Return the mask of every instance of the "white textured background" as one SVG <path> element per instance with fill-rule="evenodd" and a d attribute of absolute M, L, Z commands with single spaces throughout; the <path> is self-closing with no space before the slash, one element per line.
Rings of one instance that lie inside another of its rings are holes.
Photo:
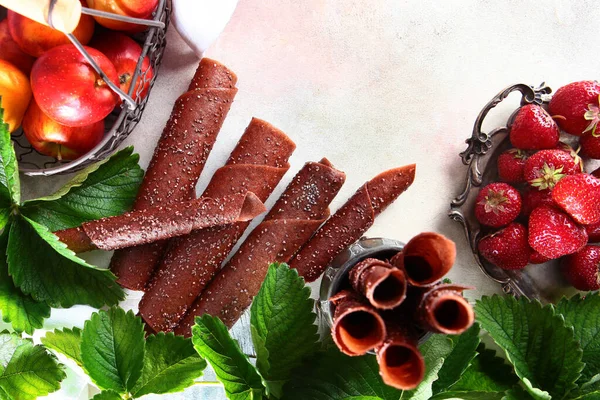
<path fill-rule="evenodd" d="M 333 205 L 334 210 L 364 182 L 385 169 L 414 162 L 418 164 L 415 184 L 378 219 L 367 235 L 389 237 L 405 240 L 422 231 L 437 230 L 458 242 L 458 261 L 450 276 L 451 280 L 477 286 L 471 298 L 498 290 L 476 268 L 460 227 L 446 216 L 451 199 L 458 193 L 465 171 L 457 154 L 465 149 L 464 140 L 470 135 L 475 117 L 486 102 L 504 87 L 519 82 L 534 84 L 546 81 L 553 89 L 574 80 L 599 78 L 600 60 L 597 54 L 597 22 L 600 18 L 600 7 L 596 1 L 537 0 L 303 0 L 241 0 L 232 19 L 219 39 L 206 54 L 226 64 L 239 75 L 239 93 L 208 162 L 199 186 L 201 190 L 214 170 L 223 163 L 252 116 L 266 119 L 288 133 L 299 146 L 291 161 L 292 167 L 279 189 L 278 194 L 305 161 L 327 157 L 347 174 L 347 182 Z M 197 63 L 196 58 L 172 29 L 162 68 L 143 119 L 125 145 L 133 144 L 141 155 L 141 164 L 146 166 L 176 98 L 186 89 Z M 221 399 L 219 389 L 196 387 L 172 399 Z M 46 181 L 29 178 L 23 181 L 28 194 L 46 193 L 51 189 Z M 75 310 L 61 312 L 61 317 L 74 315 Z"/>

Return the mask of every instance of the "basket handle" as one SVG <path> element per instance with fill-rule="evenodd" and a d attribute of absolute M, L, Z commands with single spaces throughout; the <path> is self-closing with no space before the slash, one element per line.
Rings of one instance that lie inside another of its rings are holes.
<path fill-rule="evenodd" d="M 79 0 L 0 0 L 1 5 L 24 16 L 42 24 L 50 26 L 66 34 L 72 33 L 78 25 L 81 15 L 82 6 Z"/>

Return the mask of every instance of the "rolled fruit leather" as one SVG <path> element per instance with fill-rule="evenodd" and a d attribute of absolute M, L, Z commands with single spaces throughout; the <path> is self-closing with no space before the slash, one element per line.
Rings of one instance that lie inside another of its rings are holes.
<path fill-rule="evenodd" d="M 134 211 L 158 205 L 165 205 L 195 198 L 195 187 L 219 132 L 237 92 L 235 87 L 237 76 L 225 66 L 211 59 L 205 58 L 201 60 L 187 91 L 177 99 L 148 167 L 134 206 Z M 150 279 L 164 252 L 167 242 L 162 241 L 157 243 L 130 248 L 118 251 L 114 254 L 110 267 L 122 286 L 135 290 L 143 290 Z"/>
<path fill-rule="evenodd" d="M 418 235 L 413 238 L 404 246 L 403 250 L 390 259 L 391 264 L 405 272 L 407 279 L 412 286 L 430 286 L 440 281 L 450 270 L 454 264 L 456 257 L 456 247 L 454 242 L 439 234 L 432 232 L 426 232 Z"/>
<path fill-rule="evenodd" d="M 409 325 L 404 325 L 394 318 L 385 318 L 386 330 L 387 334 L 385 340 L 375 351 L 380 370 L 380 374 L 386 384 L 401 390 L 411 390 L 415 388 L 420 384 L 424 377 L 425 371 L 425 364 L 424 359 L 418 348 L 418 344 L 417 335 L 408 328 Z"/>
<path fill-rule="evenodd" d="M 436 333 L 455 335 L 459 335 L 471 327 L 474 322 L 474 312 L 472 307 L 462 295 L 463 290 L 474 289 L 471 287 L 452 284 L 440 284 L 427 289 L 421 296 L 415 315 L 417 321 L 421 326 L 425 330 Z"/>
<path fill-rule="evenodd" d="M 338 348 L 344 353 L 350 356 L 357 356 L 366 354 L 368 351 L 383 344 L 387 334 L 384 320 L 378 311 L 367 302 L 364 298 L 354 291 L 348 290 L 342 290 L 329 299 L 332 304 L 335 308 L 333 317 L 332 336 Z"/>
<path fill-rule="evenodd" d="M 290 266 L 297 269 L 300 275 L 304 277 L 308 283 L 317 280 L 336 255 L 348 246 L 356 241 L 372 226 L 374 219 L 414 182 L 416 165 L 412 164 L 383 172 L 363 185 L 316 233 L 313 237 L 290 261 Z"/>
<path fill-rule="evenodd" d="M 172 331 L 207 284 L 212 279 L 249 224 L 242 222 L 223 227 L 194 232 L 190 235 L 172 240 L 169 248 L 147 289 L 139 306 L 141 316 L 155 331 Z M 216 197 L 236 193 L 254 192 L 264 203 L 289 168 L 288 160 L 295 148 L 295 144 L 284 133 L 267 122 L 253 118 L 224 166 L 217 170 L 202 196 Z"/>
<path fill-rule="evenodd" d="M 271 262 L 287 262 L 329 216 L 329 205 L 341 188 L 345 180 L 345 173 L 335 169 L 326 158 L 318 162 L 308 162 L 296 175 L 260 225 L 255 228 L 232 258 L 205 289 L 175 330 L 176 334 L 190 336 L 195 316 L 207 314 L 219 317 L 227 327 L 231 327 L 251 304 L 253 297 L 258 294 Z"/>
<path fill-rule="evenodd" d="M 378 309 L 391 309 L 396 307 L 402 303 L 406 297 L 407 287 L 407 281 L 404 272 L 385 261 L 373 258 L 367 258 L 354 266 L 349 273 L 349 280 L 354 290 L 366 297 L 370 304 Z"/>
<path fill-rule="evenodd" d="M 217 199 L 204 197 L 163 207 L 159 206 L 131 212 L 118 216 L 87 222 L 80 227 L 54 232 L 64 244 L 76 253 L 99 249 L 107 251 L 156 242 L 178 236 L 186 235 L 195 230 L 216 226 L 227 225 L 236 222 L 244 222 L 252 219 L 266 211 L 263 203 L 252 192 L 227 196 Z"/>

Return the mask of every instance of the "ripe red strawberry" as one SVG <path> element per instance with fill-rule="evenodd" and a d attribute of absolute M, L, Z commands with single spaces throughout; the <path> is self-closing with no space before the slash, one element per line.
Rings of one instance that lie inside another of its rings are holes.
<path fill-rule="evenodd" d="M 478 249 L 481 255 L 491 263 L 503 269 L 513 270 L 524 268 L 528 263 L 532 251 L 528 244 L 527 233 L 527 229 L 522 225 L 518 223 L 512 223 L 499 231 L 481 239 L 478 244 Z"/>
<path fill-rule="evenodd" d="M 591 291 L 600 289 L 600 246 L 592 245 L 588 245 L 578 252 L 569 256 L 565 257 L 562 261 L 563 274 L 569 283 L 578 290 L 587 291 Z"/>
<path fill-rule="evenodd" d="M 580 140 L 581 154 L 586 157 L 594 159 L 600 159 L 600 137 L 589 134 L 583 135 Z"/>
<path fill-rule="evenodd" d="M 551 259 L 555 259 L 565 255 L 575 253 L 586 245 L 588 238 L 587 234 L 584 228 L 578 225 L 571 217 L 555 208 L 547 206 L 540 206 L 531 213 L 529 221 L 529 245 L 543 256 Z"/>
<path fill-rule="evenodd" d="M 568 144 L 561 141 L 556 148 L 565 151 L 569 153 L 573 159 L 575 163 L 579 165 L 580 171 L 578 172 L 584 172 L 584 164 L 582 159 L 579 154 L 581 147 L 580 147 L 576 150 Z"/>
<path fill-rule="evenodd" d="M 575 174 L 581 172 L 579 165 L 575 161 L 570 154 L 562 150 L 554 149 L 552 150 L 541 150 L 530 157 L 526 160 L 524 168 L 524 178 L 531 186 L 540 190 L 544 190 L 548 189 L 552 190 L 558 181 L 565 176 Z"/>
<path fill-rule="evenodd" d="M 522 196 L 522 206 L 521 213 L 524 217 L 528 217 L 534 209 L 542 205 L 546 205 L 551 206 L 555 205 L 550 190 L 541 190 L 530 188 L 528 188 L 523 191 Z"/>
<path fill-rule="evenodd" d="M 559 141 L 560 133 L 558 126 L 552 118 L 541 106 L 534 104 L 528 104 L 519 109 L 514 119 L 510 128 L 510 140 L 513 146 L 519 149 L 526 150 L 530 150 L 551 149 L 556 147 Z"/>
<path fill-rule="evenodd" d="M 595 243 L 600 242 L 600 223 L 596 224 L 586 225 L 584 227 L 588 235 L 588 242 L 591 243 Z"/>
<path fill-rule="evenodd" d="M 511 186 L 505 183 L 492 183 L 483 188 L 479 193 L 476 199 L 475 210 L 475 216 L 481 224 L 494 227 L 499 227 L 507 225 L 515 219 L 519 214 L 521 207 L 521 197 L 518 191 Z"/>
<path fill-rule="evenodd" d="M 537 252 L 533 250 L 532 251 L 529 259 L 529 263 L 534 264 L 541 264 L 550 261 L 551 259 L 544 256 Z"/>
<path fill-rule="evenodd" d="M 549 112 L 555 119 L 560 127 L 566 132 L 580 137 L 585 131 L 594 131 L 599 119 L 599 112 L 598 108 L 600 92 L 600 84 L 595 81 L 582 81 L 569 84 L 558 89 L 552 98 L 549 104 Z"/>
<path fill-rule="evenodd" d="M 498 173 L 501 181 L 509 183 L 518 183 L 525 182 L 523 175 L 524 166 L 527 155 L 524 151 L 517 149 L 510 149 L 500 154 L 497 160 Z"/>
<path fill-rule="evenodd" d="M 584 225 L 600 223 L 600 180 L 589 174 L 581 174 L 567 176 L 560 180 L 552 192 L 552 199 L 577 222 Z"/>

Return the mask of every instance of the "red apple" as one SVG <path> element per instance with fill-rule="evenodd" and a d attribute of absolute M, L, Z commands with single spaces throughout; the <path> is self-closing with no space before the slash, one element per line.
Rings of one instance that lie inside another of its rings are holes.
<path fill-rule="evenodd" d="M 77 127 L 69 127 L 58 123 L 43 113 L 35 101 L 36 100 L 32 100 L 25 114 L 22 124 L 25 135 L 30 143 L 38 152 L 58 159 L 73 160 L 83 155 L 92 149 L 102 140 L 104 133 L 104 121 L 102 120 L 87 126 Z"/>
<path fill-rule="evenodd" d="M 88 7 L 94 9 L 137 18 L 147 19 L 151 18 L 152 13 L 156 8 L 158 4 L 158 0 L 87 0 Z M 94 17 L 99 24 L 109 29 L 133 33 L 140 32 L 146 29 L 146 25 L 141 25 L 118 21 L 100 17 Z"/>
<path fill-rule="evenodd" d="M 16 41 L 23 51 L 32 56 L 39 57 L 51 48 L 70 43 L 70 41 L 65 34 L 48 26 L 39 23 L 12 11 L 9 10 L 7 16 L 10 32 L 12 37 Z M 94 19 L 90 16 L 82 14 L 80 18 L 79 23 L 73 33 L 76 38 L 84 45 L 90 41 L 93 35 L 94 29 Z"/>
<path fill-rule="evenodd" d="M 72 45 L 63 45 L 50 50 L 36 60 L 31 72 L 31 82 L 34 98 L 44 113 L 54 120 L 64 125 L 75 127 L 90 125 L 103 119 L 113 110 L 119 99 L 106 83 L 87 62 L 79 51 Z M 118 82 L 118 76 L 114 66 L 104 54 L 90 47 L 86 47 L 87 51 L 112 82 Z"/>
<path fill-rule="evenodd" d="M 35 60 L 35 58 L 24 52 L 16 42 L 15 42 L 10 33 L 7 19 L 0 21 L 0 59 L 7 61 L 14 65 L 27 75 L 29 75 L 33 64 Z"/>
<path fill-rule="evenodd" d="M 140 56 L 142 52 L 142 48 L 139 44 L 129 37 L 121 33 L 109 31 L 103 32 L 99 35 L 96 35 L 90 44 L 90 46 L 102 52 L 115 65 L 119 79 L 120 88 L 127 94 L 132 83 L 132 79 Z M 134 100 L 138 99 L 138 93 L 141 98 L 144 98 L 149 90 L 150 80 L 153 76 L 153 70 L 150 64 L 150 59 L 146 56 L 142 63 L 142 76 L 139 76 L 132 94 Z M 145 74 L 145 79 L 142 78 Z"/>

